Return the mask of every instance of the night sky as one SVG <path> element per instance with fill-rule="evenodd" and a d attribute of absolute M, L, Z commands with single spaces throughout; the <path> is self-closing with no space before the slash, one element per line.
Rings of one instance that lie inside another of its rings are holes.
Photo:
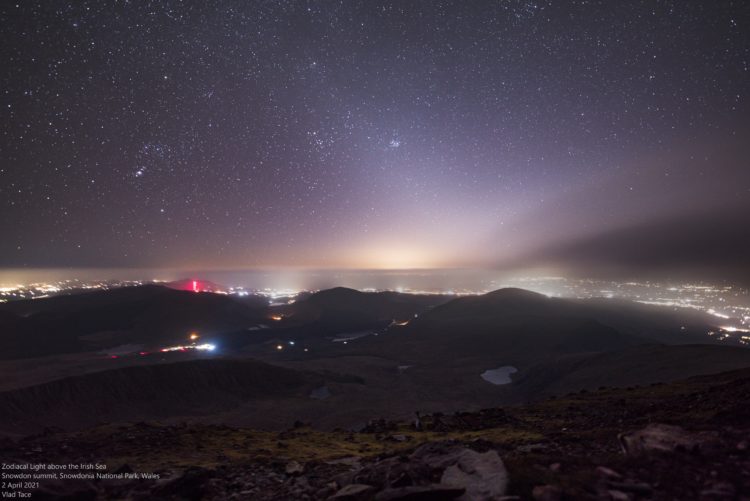
<path fill-rule="evenodd" d="M 750 36 L 750 7 L 744 1 L 581 1 L 577 2 L 455 1 L 142 1 L 80 2 L 37 1 L 3 2 L 0 11 L 0 267 L 351 267 L 366 268 L 547 266 L 579 273 L 613 270 L 647 274 L 660 269 L 715 271 L 729 277 L 745 269 L 750 246 Z"/>

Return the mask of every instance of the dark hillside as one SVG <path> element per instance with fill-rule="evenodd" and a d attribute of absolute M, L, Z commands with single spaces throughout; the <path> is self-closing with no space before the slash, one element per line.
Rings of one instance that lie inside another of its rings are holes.
<path fill-rule="evenodd" d="M 184 339 L 191 330 L 211 332 L 248 327 L 266 321 L 266 308 L 254 308 L 225 295 L 172 290 L 161 286 L 144 286 L 28 301 L 3 304 L 6 317 L 11 310 L 26 315 L 20 319 L 11 317 L 10 321 L 0 319 L 4 328 L 0 340 L 0 357 L 5 359 L 37 357 L 56 354 L 98 350 L 133 343 L 156 347 L 161 344 Z"/>
<path fill-rule="evenodd" d="M 0 430 L 30 430 L 45 426 L 63 426 L 77 429 L 108 421 L 135 421 L 176 416 L 188 416 L 220 412 L 252 399 L 271 399 L 287 397 L 322 384 L 322 377 L 249 360 L 225 360 L 199 360 L 168 364 L 137 366 L 109 370 L 87 375 L 67 378 L 26 388 L 0 393 Z"/>

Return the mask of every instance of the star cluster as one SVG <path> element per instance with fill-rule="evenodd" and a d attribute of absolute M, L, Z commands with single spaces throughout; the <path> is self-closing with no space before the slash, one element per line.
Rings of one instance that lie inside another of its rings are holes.
<path fill-rule="evenodd" d="M 0 266 L 254 267 L 275 266 L 388 267 L 471 266 L 502 262 L 568 238 L 581 237 L 698 209 L 747 208 L 750 188 L 748 169 L 749 9 L 745 2 L 659 1 L 309 1 L 103 1 L 51 2 L 33 0 L 0 5 L 0 82 Z"/>

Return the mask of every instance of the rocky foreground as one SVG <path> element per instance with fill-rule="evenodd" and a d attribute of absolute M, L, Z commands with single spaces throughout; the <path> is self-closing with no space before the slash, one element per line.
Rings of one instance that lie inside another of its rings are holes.
<path fill-rule="evenodd" d="M 365 500 L 531 499 L 542 500 L 579 499 L 637 500 L 642 499 L 750 499 L 750 369 L 666 384 L 574 394 L 531 405 L 451 415 L 416 416 L 413 423 L 398 423 L 375 420 L 360 432 L 320 432 L 302 423 L 282 433 L 195 424 L 167 425 L 148 423 L 102 426 L 79 434 L 50 429 L 42 435 L 0 442 L 0 456 L 5 463 L 99 463 L 120 477 L 139 472 L 158 475 L 159 479 L 44 480 L 32 499 L 302 499 Z"/>

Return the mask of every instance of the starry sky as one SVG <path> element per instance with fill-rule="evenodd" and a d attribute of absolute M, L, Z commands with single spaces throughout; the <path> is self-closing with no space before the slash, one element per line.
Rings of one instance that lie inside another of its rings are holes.
<path fill-rule="evenodd" d="M 439 0 L 247 1 L 25 1 L 0 5 L 0 268 L 80 267 L 337 268 L 545 267 L 579 273 L 709 270 L 727 276 L 743 271 L 750 246 L 750 106 L 750 7 L 743 1 L 443 1 Z"/>

